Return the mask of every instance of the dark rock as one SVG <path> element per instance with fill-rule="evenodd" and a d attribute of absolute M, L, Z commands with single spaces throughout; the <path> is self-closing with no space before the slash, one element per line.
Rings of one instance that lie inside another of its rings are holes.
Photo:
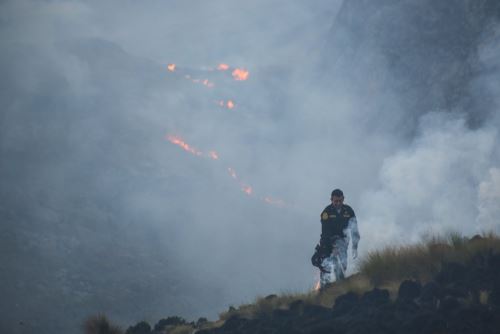
<path fill-rule="evenodd" d="M 452 312 L 456 310 L 460 307 L 460 302 L 455 298 L 450 296 L 446 296 L 441 302 L 439 307 L 442 312 L 448 313 Z"/>
<path fill-rule="evenodd" d="M 445 263 L 442 268 L 440 272 L 436 275 L 435 279 L 439 284 L 445 285 L 451 282 L 460 282 L 466 280 L 468 272 L 468 269 L 464 265 L 457 263 L 451 262 L 453 263 Z"/>
<path fill-rule="evenodd" d="M 291 311 L 297 314 L 302 314 L 304 309 L 304 306 L 305 304 L 303 300 L 297 300 L 293 302 L 292 302 L 289 307 L 290 311 Z"/>
<path fill-rule="evenodd" d="M 317 325 L 312 327 L 309 331 L 306 332 L 309 334 L 324 334 L 341 333 L 345 333 L 347 329 L 335 327 L 331 324 L 330 323 L 326 323 L 326 324 Z"/>
<path fill-rule="evenodd" d="M 409 315 L 410 321 L 406 325 L 407 332 L 412 333 L 448 333 L 446 326 L 446 321 L 440 316 L 434 312 L 428 312 L 422 311 L 413 315 Z"/>
<path fill-rule="evenodd" d="M 444 295 L 446 296 L 450 296 L 452 297 L 465 299 L 465 298 L 469 297 L 469 289 L 460 282 L 456 284 L 453 283 L 444 289 Z"/>
<path fill-rule="evenodd" d="M 422 287 L 421 283 L 417 281 L 408 280 L 404 280 L 401 284 L 398 291 L 398 300 L 403 301 L 408 301 L 413 300 L 419 297 L 421 293 Z"/>
<path fill-rule="evenodd" d="M 423 303 L 430 303 L 434 304 L 437 300 L 441 299 L 443 295 L 443 290 L 441 286 L 437 283 L 434 281 L 432 281 L 427 283 L 422 287 L 420 297 L 420 301 Z"/>
<path fill-rule="evenodd" d="M 469 243 L 481 242 L 483 239 L 483 237 L 477 234 L 475 235 L 471 238 L 470 237 Z"/>
<path fill-rule="evenodd" d="M 274 318 L 281 318 L 279 319 L 288 318 L 294 316 L 294 314 L 292 311 L 283 309 L 275 309 L 274 311 L 273 309 L 272 316 Z"/>
<path fill-rule="evenodd" d="M 397 302 L 391 302 L 388 290 L 374 289 L 365 293 L 361 298 L 352 292 L 339 296 L 331 309 L 317 305 L 310 305 L 301 300 L 297 300 L 290 305 L 289 310 L 276 310 L 269 314 L 251 319 L 243 319 L 233 316 L 222 327 L 198 332 L 202 334 L 217 334 L 236 333 L 240 334 L 271 333 L 301 334 L 305 333 L 324 334 L 400 334 L 425 334 L 429 333 L 444 334 L 463 334 L 468 333 L 497 334 L 500 327 L 500 314 L 498 305 L 500 301 L 500 282 L 491 282 L 491 287 L 488 305 L 471 302 L 471 297 L 483 290 L 476 291 L 475 275 L 457 276 L 458 281 L 454 281 L 450 273 L 456 271 L 461 272 L 465 271 L 474 272 L 478 265 L 482 267 L 486 279 L 494 276 L 495 268 L 491 267 L 492 260 L 488 256 L 484 262 L 478 261 L 462 266 L 451 265 L 444 269 L 445 273 L 440 276 L 445 285 L 432 281 L 421 287 L 419 282 L 405 281 L 399 287 Z M 463 302 L 464 296 L 467 302 Z"/>
<path fill-rule="evenodd" d="M 248 324 L 249 320 L 247 319 L 242 318 L 238 316 L 233 316 L 226 320 L 226 321 L 222 327 L 226 331 L 237 333 L 237 332 L 242 330 L 244 326 Z"/>
<path fill-rule="evenodd" d="M 494 254 L 496 255 L 491 254 L 488 259 L 488 265 L 487 265 L 491 272 L 494 282 L 497 283 L 500 281 L 500 254 Z"/>
<path fill-rule="evenodd" d="M 365 305 L 376 306 L 382 305 L 389 302 L 390 301 L 389 296 L 389 292 L 388 290 L 376 288 L 372 290 L 365 293 L 361 298 L 361 303 Z"/>
<path fill-rule="evenodd" d="M 346 314 L 352 311 L 357 305 L 359 301 L 359 296 L 356 294 L 352 292 L 348 292 L 348 293 L 342 295 L 336 298 L 335 303 L 333 307 L 333 312 L 334 316 L 337 316 Z"/>
<path fill-rule="evenodd" d="M 490 293 L 488 297 L 488 303 L 492 305 L 493 306 L 500 308 L 500 283 L 499 281 Z"/>
<path fill-rule="evenodd" d="M 331 310 L 327 308 L 319 305 L 307 304 L 305 304 L 303 310 L 303 315 L 305 316 L 309 316 L 313 315 L 316 316 L 322 316 L 329 315 Z"/>
<path fill-rule="evenodd" d="M 448 331 L 451 333 L 498 333 L 500 318 L 498 315 L 484 307 L 475 307 L 473 308 L 460 308 L 450 320 L 448 323 L 449 327 Z"/>

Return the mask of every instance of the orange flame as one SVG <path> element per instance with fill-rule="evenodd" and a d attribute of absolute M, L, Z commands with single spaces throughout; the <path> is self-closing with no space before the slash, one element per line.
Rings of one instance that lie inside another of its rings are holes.
<path fill-rule="evenodd" d="M 320 289 L 321 283 L 320 285 L 320 281 L 319 279 L 314 288 L 314 291 L 319 291 Z"/>
<path fill-rule="evenodd" d="M 238 81 L 240 81 L 247 80 L 249 75 L 249 71 L 246 70 L 241 68 L 236 68 L 232 73 L 233 78 Z"/>
<path fill-rule="evenodd" d="M 252 187 L 247 185 L 242 185 L 242 191 L 249 195 L 252 195 L 253 191 Z"/>
<path fill-rule="evenodd" d="M 228 109 L 233 109 L 237 106 L 236 105 L 232 100 L 228 100 L 226 103 L 224 100 L 216 101 L 216 103 L 221 107 L 226 107 Z"/>
<path fill-rule="evenodd" d="M 268 204 L 283 207 L 287 205 L 283 200 L 270 197 L 265 197 L 255 196 L 252 186 L 239 180 L 234 169 L 228 167 L 228 171 L 231 176 L 239 186 L 242 192 Z M 172 143 L 180 147 L 184 150 L 194 155 L 219 160 L 219 154 L 215 151 L 203 152 L 191 146 L 178 136 L 170 135 L 166 135 L 166 139 Z M 234 80 L 241 81 L 247 80 L 249 77 L 249 71 L 243 68 L 237 68 L 231 67 L 227 64 L 221 62 L 216 69 L 220 71 L 225 71 L 230 70 Z M 185 74 L 184 78 L 194 83 L 198 83 L 210 88 L 214 87 L 216 85 L 208 79 L 204 79 L 193 77 L 189 74 Z M 229 109 L 233 109 L 236 107 L 236 103 L 232 100 L 222 100 L 213 102 L 222 107 Z M 168 71 L 173 72 L 177 70 L 176 64 L 168 64 L 167 67 Z M 215 71 L 213 67 L 202 69 L 206 71 Z M 181 72 L 185 72 L 183 68 Z M 317 285 L 319 288 L 319 281 Z"/>
<path fill-rule="evenodd" d="M 223 71 L 224 71 L 229 69 L 229 65 L 222 63 L 218 65 L 217 69 Z"/>
<path fill-rule="evenodd" d="M 202 156 L 202 152 L 192 147 L 181 139 L 180 137 L 175 136 L 171 135 L 167 135 L 167 140 L 176 145 L 177 145 L 186 151 L 198 156 Z"/>

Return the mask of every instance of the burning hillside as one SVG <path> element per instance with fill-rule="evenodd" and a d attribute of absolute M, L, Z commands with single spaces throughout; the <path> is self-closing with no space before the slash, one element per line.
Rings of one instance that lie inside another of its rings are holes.
<path fill-rule="evenodd" d="M 265 203 L 271 205 L 278 207 L 284 207 L 287 205 L 283 200 L 274 198 L 267 195 L 265 196 L 257 196 L 254 191 L 252 186 L 248 184 L 242 180 L 238 177 L 236 171 L 231 167 L 225 167 L 228 171 L 230 176 L 238 185 L 242 192 L 249 196 L 255 197 Z M 207 158 L 213 160 L 220 160 L 219 154 L 215 150 L 205 151 L 205 152 L 198 149 L 185 142 L 181 137 L 173 135 L 167 135 L 166 138 L 169 142 L 181 148 L 188 153 L 201 158 Z"/>
<path fill-rule="evenodd" d="M 221 78 L 220 73 L 224 74 L 222 78 L 228 79 L 230 75 L 234 81 L 244 81 L 249 80 L 250 72 L 243 68 L 232 67 L 227 64 L 221 63 L 215 67 L 208 67 L 196 70 L 185 67 L 181 67 L 173 63 L 167 65 L 167 70 L 181 76 L 185 79 L 190 81 L 194 84 L 201 84 L 209 88 L 216 88 L 218 84 L 217 80 Z M 255 197 L 264 203 L 277 207 L 284 207 L 287 205 L 284 200 L 267 195 L 256 195 L 253 186 L 239 178 L 232 167 L 226 166 L 230 176 L 236 183 L 242 192 L 251 197 Z M 171 143 L 178 146 L 188 153 L 201 158 L 208 158 L 212 160 L 221 160 L 219 155 L 216 150 L 202 151 L 187 143 L 182 137 L 168 133 L 165 138 Z M 221 99 L 215 103 L 220 107 L 230 110 L 235 109 L 237 105 L 232 99 Z M 224 80 L 220 80 L 224 84 L 228 84 Z"/>

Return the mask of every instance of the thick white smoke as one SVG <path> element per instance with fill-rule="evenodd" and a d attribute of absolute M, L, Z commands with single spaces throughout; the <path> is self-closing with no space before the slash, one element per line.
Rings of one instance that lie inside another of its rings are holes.
<path fill-rule="evenodd" d="M 422 117 L 419 127 L 419 133 L 410 147 L 402 149 L 385 160 L 379 175 L 382 187 L 376 191 L 364 193 L 361 210 L 363 225 L 368 235 L 373 236 L 372 247 L 380 246 L 379 242 L 401 242 L 416 241 L 425 234 L 439 234 L 455 231 L 469 235 L 484 232 L 484 227 L 477 223 L 479 212 L 477 198 L 483 191 L 479 185 L 488 178 L 497 141 L 497 128 L 487 127 L 474 130 L 468 129 L 463 119 L 444 114 L 432 113 Z"/>

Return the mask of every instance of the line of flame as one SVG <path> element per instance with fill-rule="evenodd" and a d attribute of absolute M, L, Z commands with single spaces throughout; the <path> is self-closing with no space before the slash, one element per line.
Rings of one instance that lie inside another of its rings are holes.
<path fill-rule="evenodd" d="M 201 151 L 191 146 L 187 143 L 181 138 L 177 136 L 172 135 L 168 135 L 167 134 L 166 139 L 172 143 L 180 147 L 186 151 L 194 155 L 199 156 L 205 156 L 214 160 L 218 160 L 219 158 L 218 154 L 217 152 L 212 150 L 205 154 Z"/>
<path fill-rule="evenodd" d="M 206 154 L 188 144 L 180 137 L 172 135 L 167 135 L 166 138 L 172 143 L 180 147 L 191 154 L 198 156 L 205 156 L 215 160 L 220 159 L 216 151 L 210 151 Z M 232 71 L 232 75 L 235 80 L 240 81 L 247 80 L 249 76 L 249 71 L 242 68 L 236 68 Z M 239 182 L 242 191 L 251 196 L 253 195 L 253 188 L 249 185 L 245 184 L 237 179 L 236 173 L 233 168 L 228 168 L 231 177 Z M 214 83 L 209 81 L 208 79 L 203 79 L 193 78 L 188 73 L 184 77 L 194 83 L 200 83 L 210 88 L 214 87 Z M 282 207 L 286 205 L 284 201 L 279 199 L 274 199 L 270 197 L 264 197 L 259 199 L 269 204 Z M 217 102 L 221 107 L 225 107 L 232 110 L 236 105 L 232 100 L 222 101 Z M 231 69 L 229 65 L 222 63 L 218 65 L 217 70 L 224 71 Z M 177 68 L 176 64 L 168 64 L 166 68 L 173 73 Z M 210 71 L 213 71 L 213 68 L 209 68 Z"/>
<path fill-rule="evenodd" d="M 186 151 L 193 154 L 197 156 L 206 156 L 214 160 L 218 160 L 219 158 L 218 154 L 214 151 L 210 151 L 206 154 L 193 147 L 188 144 L 181 138 L 177 136 L 171 135 L 167 135 L 166 137 L 168 141 L 180 147 Z M 253 188 L 250 186 L 241 182 L 240 181 L 241 190 L 248 195 L 253 195 Z M 237 180 L 236 172 L 232 168 L 228 168 L 228 170 L 233 179 Z M 269 200 L 268 203 L 273 204 Z"/>
<path fill-rule="evenodd" d="M 248 195 L 252 195 L 253 193 L 253 189 L 252 187 L 248 185 L 242 184 L 242 191 L 244 192 Z"/>
<path fill-rule="evenodd" d="M 219 158 L 217 152 L 213 151 L 209 151 L 208 154 L 208 156 L 214 160 L 218 160 Z"/>
<path fill-rule="evenodd" d="M 172 143 L 182 148 L 186 151 L 198 156 L 204 155 L 203 154 L 203 153 L 188 144 L 179 137 L 172 135 L 167 135 L 166 139 Z"/>
<path fill-rule="evenodd" d="M 220 155 L 215 151 L 209 151 L 205 154 L 201 151 L 191 146 L 180 137 L 168 134 L 170 135 L 166 135 L 166 139 L 170 142 L 180 147 L 187 152 L 197 156 L 204 156 L 210 158 L 214 160 L 218 160 Z M 231 177 L 238 182 L 243 192 L 250 196 L 254 196 L 253 187 L 239 180 L 235 171 L 233 168 L 229 167 L 228 171 Z M 280 199 L 275 199 L 268 196 L 260 199 L 268 204 L 279 207 L 285 207 L 286 203 Z"/>

